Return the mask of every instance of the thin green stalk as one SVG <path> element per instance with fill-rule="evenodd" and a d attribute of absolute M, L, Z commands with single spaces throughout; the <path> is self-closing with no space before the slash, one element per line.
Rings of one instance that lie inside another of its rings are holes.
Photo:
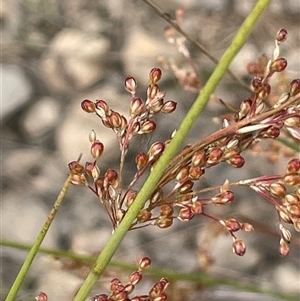
<path fill-rule="evenodd" d="M 71 182 L 71 173 L 63 185 L 63 186 L 61 191 L 58 196 L 49 214 L 47 219 L 42 228 L 25 260 L 17 276 L 14 281 L 6 298 L 5 301 L 11 301 L 15 300 L 15 297 L 22 284 L 29 269 L 45 237 L 52 222 L 69 187 Z"/>
<path fill-rule="evenodd" d="M 179 272 L 176 270 L 164 269 L 150 266 L 142 274 L 154 276 L 158 278 L 166 277 L 168 280 L 179 281 L 194 282 L 206 287 L 206 288 L 214 286 L 224 285 L 232 287 L 233 289 L 242 290 L 249 292 L 253 292 L 282 298 L 287 301 L 299 301 L 298 295 L 293 294 L 281 293 L 281 292 L 272 290 L 268 291 L 255 284 L 249 284 L 250 281 L 242 282 L 238 279 L 229 279 L 223 276 L 222 278 L 209 275 L 199 272 Z M 78 261 L 84 264 L 90 264 L 94 263 L 96 258 L 93 256 L 78 254 L 70 251 L 60 250 L 49 248 L 43 248 L 41 247 L 38 252 L 41 253 L 63 258 L 67 258 L 71 260 Z M 0 241 L 0 245 L 23 250 L 30 250 L 33 245 L 2 239 Z M 114 261 L 110 261 L 109 266 L 116 268 L 119 270 L 132 272 L 137 268 L 136 264 L 132 264 Z"/>
<path fill-rule="evenodd" d="M 122 240 L 139 212 L 143 207 L 163 173 L 192 126 L 208 101 L 210 96 L 225 73 L 234 57 L 239 51 L 245 42 L 247 37 L 252 30 L 256 21 L 270 2 L 272 0 L 259 0 L 251 12 L 245 20 L 238 31 L 232 42 L 220 60 L 213 73 L 203 88 L 183 121 L 176 134 L 151 173 L 119 226 L 115 231 L 98 257 L 94 265 L 74 299 L 74 301 L 81 301 L 86 300 L 93 287 L 110 261 Z"/>

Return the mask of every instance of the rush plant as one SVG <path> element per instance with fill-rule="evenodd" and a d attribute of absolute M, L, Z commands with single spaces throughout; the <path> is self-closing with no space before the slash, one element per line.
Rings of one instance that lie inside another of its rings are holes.
<path fill-rule="evenodd" d="M 265 56 L 248 65 L 248 71 L 253 78 L 244 97 L 237 108 L 222 102 L 229 110 L 219 130 L 178 150 L 193 123 L 198 117 L 221 78 L 227 70 L 230 63 L 245 41 L 255 22 L 270 1 L 260 0 L 246 19 L 209 79 L 203 86 L 199 95 L 179 128 L 174 130 L 167 141 L 154 141 L 146 152 L 137 152 L 135 158 L 136 171 L 128 186 L 124 184 L 124 172 L 126 168 L 127 154 L 133 140 L 139 135 L 151 135 L 155 130 L 159 131 L 153 117 L 159 118 L 163 115 L 173 113 L 176 109 L 177 103 L 173 100 L 167 100 L 167 94 L 158 87 L 163 71 L 155 66 L 149 73 L 149 82 L 145 99 L 136 94 L 137 82 L 134 77 L 126 77 L 124 87 L 129 94 L 128 116 L 124 116 L 109 105 L 109 101 L 84 99 L 81 103 L 81 108 L 93 118 L 99 118 L 99 124 L 113 131 L 120 154 L 119 168 L 102 171 L 101 156 L 105 151 L 105 147 L 97 130 L 92 130 L 89 134 L 91 160 L 83 163 L 80 158 L 69 163 L 70 175 L 65 185 L 73 184 L 84 186 L 100 201 L 112 226 L 113 234 L 95 262 L 74 300 L 85 300 L 111 259 L 121 241 L 128 231 L 147 227 L 170 228 L 176 220 L 183 222 L 205 218 L 221 225 L 229 234 L 232 240 L 232 248 L 235 255 L 242 256 L 246 253 L 246 243 L 238 236 L 241 231 L 254 231 L 252 224 L 232 216 L 223 218 L 213 215 L 211 208 L 215 206 L 228 206 L 233 202 L 238 202 L 234 192 L 235 186 L 244 186 L 257 192 L 278 217 L 279 237 L 279 253 L 283 256 L 288 255 L 292 234 L 286 225 L 292 225 L 295 232 L 300 232 L 300 165 L 299 154 L 300 126 L 300 79 L 285 80 L 285 93 L 278 93 L 270 80 L 283 73 L 288 64 L 286 59 L 280 56 L 280 45 L 287 40 L 288 32 L 284 29 L 280 29 L 275 36 L 274 52 L 269 58 Z M 281 175 L 266 174 L 250 179 L 243 179 L 233 182 L 228 179 L 222 183 L 215 183 L 206 189 L 197 189 L 195 183 L 203 180 L 207 170 L 221 164 L 228 164 L 233 168 L 243 168 L 245 161 L 243 154 L 265 140 L 272 141 L 279 139 L 282 143 L 289 144 L 295 155 L 289 160 Z M 154 284 L 145 295 L 134 295 L 135 286 L 142 280 L 142 271 L 151 264 L 150 258 L 144 257 L 139 262 L 138 269 L 130 275 L 128 283 L 122 283 L 120 279 L 115 278 L 110 281 L 110 293 L 99 293 L 92 298 L 96 301 L 117 300 L 146 301 L 162 301 L 167 299 L 166 288 L 169 282 L 164 277 Z M 40 235 L 26 262 L 6 300 L 13 299 L 43 239 L 45 233 Z M 167 31 L 168 35 L 192 64 L 189 53 L 182 38 L 183 33 L 177 23 Z M 183 73 L 171 68 L 182 85 L 189 89 L 199 89 L 201 85 L 196 73 Z M 50 215 L 46 228 L 50 226 L 61 200 L 59 198 Z M 147 179 L 140 191 L 136 184 L 142 177 Z M 47 300 L 46 293 L 40 293 L 37 297 L 38 301 Z"/>

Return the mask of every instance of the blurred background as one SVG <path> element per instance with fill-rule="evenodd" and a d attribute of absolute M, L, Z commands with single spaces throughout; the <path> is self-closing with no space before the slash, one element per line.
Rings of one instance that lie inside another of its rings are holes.
<path fill-rule="evenodd" d="M 3 0 L 0 13 L 1 37 L 1 238 L 31 244 L 35 239 L 68 173 L 67 164 L 83 154 L 83 162 L 90 160 L 88 135 L 93 128 L 106 148 L 99 163 L 101 170 L 118 167 L 119 153 L 115 138 L 96 116 L 84 113 L 79 106 L 84 98 L 106 100 L 112 109 L 126 115 L 131 98 L 124 88 L 124 79 L 130 75 L 138 81 L 138 96 L 145 98 L 149 71 L 154 67 L 162 67 L 163 75 L 160 87 L 166 93 L 166 100 L 175 100 L 178 104 L 176 112 L 157 119 L 157 131 L 150 137 L 143 137 L 134 142 L 128 157 L 126 176 L 130 177 L 135 171 L 131 162 L 137 152 L 146 150 L 153 141 L 167 139 L 186 113 L 197 95 L 197 91 L 182 89 L 169 66 L 173 64 L 185 71 L 191 67 L 174 46 L 167 41 L 164 30 L 168 24 L 142 1 L 100 0 L 63 1 L 59 0 Z M 210 240 L 212 263 L 207 270 L 210 275 L 251 283 L 265 289 L 291 293 L 300 293 L 299 282 L 299 244 L 291 244 L 291 255 L 282 259 L 277 252 L 279 240 L 276 212 L 272 206 L 247 189 L 236 189 L 236 205 L 216 211 L 219 217 L 240 217 L 245 221 L 252 221 L 257 231 L 243 235 L 247 246 L 247 253 L 242 259 L 232 254 L 230 236 L 214 236 L 214 225 L 200 216 L 185 224 L 178 221 L 169 229 L 162 230 L 151 227 L 128 233 L 115 257 L 116 260 L 133 263 L 143 254 L 151 257 L 155 266 L 163 266 L 185 272 L 201 272 L 201 244 Z M 111 235 L 111 224 L 99 201 L 92 193 L 83 187 L 72 185 L 42 246 L 89 254 L 98 253 Z M 154 0 L 161 11 L 174 19 L 176 9 L 184 9 L 183 29 L 208 49 L 214 57 L 219 59 L 256 1 L 213 0 L 163 1 Z M 288 61 L 287 76 L 292 79 L 300 77 L 299 40 L 300 1 L 274 0 L 257 24 L 244 47 L 231 66 L 232 71 L 249 85 L 250 81 L 246 68 L 247 64 L 258 59 L 262 54 L 273 55 L 275 33 L 281 28 L 286 28 L 289 34 L 288 39 L 281 47 L 282 54 Z M 38 255 L 16 300 L 33 300 L 40 290 L 45 291 L 51 300 L 71 300 L 87 272 L 69 268 L 50 256 Z M 227 111 L 215 99 L 220 98 L 229 104 L 238 105 L 250 93 L 226 75 L 187 139 L 187 143 L 203 137 L 222 126 L 216 117 Z M 270 173 L 282 173 L 289 158 L 288 151 L 272 161 L 262 153 L 248 154 L 245 167 L 238 171 L 224 164 L 208 172 L 202 185 L 222 184 L 226 178 L 231 180 L 244 179 Z M 171 285 L 170 300 L 282 300 L 268 295 L 240 292 L 220 285 L 208 290 L 201 284 L 176 282 Z M 28 252 L 1 246 L 1 289 L 0 300 L 4 298 Z M 216 66 L 193 45 L 187 44 L 203 85 Z M 94 293 L 107 292 L 107 286 L 114 273 L 112 272 L 102 278 Z"/>

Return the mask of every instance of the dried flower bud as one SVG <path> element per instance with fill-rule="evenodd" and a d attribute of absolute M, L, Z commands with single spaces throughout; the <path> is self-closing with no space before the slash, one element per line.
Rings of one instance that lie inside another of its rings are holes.
<path fill-rule="evenodd" d="M 276 35 L 276 40 L 280 43 L 284 42 L 287 38 L 288 33 L 286 29 L 283 28 L 279 30 Z"/>
<path fill-rule="evenodd" d="M 95 104 L 90 100 L 86 99 L 81 102 L 81 107 L 85 112 L 90 113 L 94 113 L 95 111 Z"/>
<path fill-rule="evenodd" d="M 95 104 L 96 108 L 96 111 L 98 115 L 102 118 L 107 117 L 110 113 L 110 109 L 107 103 L 105 102 L 107 101 L 101 100 L 97 100 Z"/>
<path fill-rule="evenodd" d="M 142 270 L 150 266 L 151 264 L 151 259 L 148 257 L 143 257 L 139 262 L 138 266 L 140 270 Z"/>
<path fill-rule="evenodd" d="M 231 218 L 233 219 L 229 219 L 224 221 L 220 220 L 220 223 L 226 227 L 228 231 L 235 232 L 241 229 L 241 225 L 238 221 L 238 220 Z"/>
<path fill-rule="evenodd" d="M 281 237 L 280 241 L 279 252 L 281 255 L 282 256 L 287 256 L 289 254 L 290 250 L 288 243 L 283 239 Z"/>
<path fill-rule="evenodd" d="M 115 182 L 118 178 L 118 174 L 116 170 L 112 169 L 108 169 L 105 174 L 106 175 L 104 175 L 106 179 L 107 179 L 109 183 Z"/>
<path fill-rule="evenodd" d="M 287 206 L 287 209 L 290 214 L 295 218 L 300 218 L 300 204 L 296 204 L 298 205 L 293 205 Z"/>
<path fill-rule="evenodd" d="M 91 145 L 91 149 L 90 149 L 92 157 L 96 160 L 102 155 L 104 149 L 104 145 L 99 141 L 97 140 Z"/>
<path fill-rule="evenodd" d="M 158 202 L 162 199 L 164 194 L 162 189 L 161 188 L 157 188 L 153 193 L 150 198 L 150 203 L 153 204 L 157 203 Z"/>
<path fill-rule="evenodd" d="M 203 175 L 205 170 L 199 166 L 191 166 L 189 169 L 189 177 L 193 180 L 197 180 Z"/>
<path fill-rule="evenodd" d="M 202 214 L 204 211 L 202 203 L 199 201 L 194 201 L 191 206 L 190 209 L 191 207 L 191 212 L 195 214 Z"/>
<path fill-rule="evenodd" d="M 88 184 L 86 178 L 84 174 L 72 174 L 71 179 L 71 183 L 75 185 L 86 185 Z"/>
<path fill-rule="evenodd" d="M 178 172 L 176 176 L 176 181 L 181 182 L 187 179 L 188 179 L 189 174 L 189 170 L 188 166 L 183 166 Z"/>
<path fill-rule="evenodd" d="M 185 181 L 180 185 L 179 189 L 179 193 L 181 194 L 185 194 L 191 192 L 192 188 L 193 188 L 194 182 L 191 181 L 191 180 L 187 180 Z"/>
<path fill-rule="evenodd" d="M 241 155 L 237 154 L 237 155 L 230 157 L 229 160 L 226 161 L 234 167 L 239 168 L 240 168 L 244 165 L 245 161 L 243 157 Z"/>
<path fill-rule="evenodd" d="M 298 185 L 300 182 L 300 175 L 297 173 L 288 173 L 290 174 L 286 174 L 283 178 L 284 183 L 286 183 L 286 184 L 291 186 Z"/>
<path fill-rule="evenodd" d="M 135 116 L 139 115 L 141 113 L 145 110 L 145 107 L 143 102 L 141 98 L 137 97 L 136 97 L 132 99 L 130 106 L 130 116 L 134 117 Z"/>
<path fill-rule="evenodd" d="M 290 84 L 290 89 L 289 94 L 290 92 L 290 96 L 294 96 L 297 95 L 300 91 L 300 79 L 294 79 Z"/>
<path fill-rule="evenodd" d="M 290 223 L 291 225 L 292 221 L 290 214 L 286 213 L 286 211 L 281 209 L 282 210 L 278 210 L 279 215 L 281 220 L 282 220 L 287 223 Z"/>
<path fill-rule="evenodd" d="M 143 222 L 149 221 L 152 215 L 152 214 L 149 210 L 144 208 L 145 209 L 141 209 L 138 214 L 137 219 L 137 221 L 142 223 Z"/>
<path fill-rule="evenodd" d="M 191 220 L 194 216 L 194 212 L 193 214 L 191 210 L 189 207 L 185 207 L 180 210 L 177 218 L 180 220 L 184 222 L 187 221 Z"/>
<path fill-rule="evenodd" d="M 168 114 L 174 112 L 176 109 L 177 103 L 174 101 L 167 101 L 167 103 L 166 101 L 161 109 L 161 112 Z"/>
<path fill-rule="evenodd" d="M 155 68 L 151 69 L 151 70 L 149 74 L 150 83 L 154 85 L 155 84 L 160 80 L 162 75 L 162 71 L 158 68 Z"/>
<path fill-rule="evenodd" d="M 290 160 L 287 165 L 287 169 L 289 173 L 296 173 L 300 171 L 300 160 L 298 158 L 294 158 Z"/>
<path fill-rule="evenodd" d="M 111 292 L 115 292 L 118 291 L 118 287 L 122 285 L 120 280 L 117 278 L 115 278 L 111 280 L 110 283 L 110 290 Z"/>
<path fill-rule="evenodd" d="M 270 85 L 268 84 L 264 84 L 261 90 L 259 91 L 258 96 L 261 99 L 265 99 L 269 96 L 271 89 Z"/>
<path fill-rule="evenodd" d="M 126 91 L 130 92 L 131 94 L 135 94 L 137 88 L 137 84 L 136 80 L 132 77 L 127 77 L 125 80 L 125 87 Z"/>
<path fill-rule="evenodd" d="M 48 300 L 47 296 L 44 292 L 40 292 L 38 296 L 37 296 L 34 298 L 38 301 L 47 301 Z"/>
<path fill-rule="evenodd" d="M 132 273 L 130 277 L 130 282 L 132 285 L 136 285 L 138 283 L 142 280 L 142 274 L 140 272 L 136 271 Z"/>
<path fill-rule="evenodd" d="M 73 161 L 69 163 L 68 166 L 71 172 L 78 174 L 83 172 L 84 170 L 84 168 L 82 164 L 81 164 L 77 161 Z"/>
<path fill-rule="evenodd" d="M 145 122 L 141 125 L 139 133 L 148 134 L 154 131 L 156 127 L 156 123 L 152 120 L 149 120 Z"/>
<path fill-rule="evenodd" d="M 162 217 L 158 217 L 156 221 L 155 220 L 155 225 L 156 225 L 160 228 L 166 228 L 170 227 L 173 223 L 173 218 L 169 217 L 171 218 Z"/>
<path fill-rule="evenodd" d="M 293 220 L 293 224 L 295 231 L 300 232 L 300 218 L 294 218 Z"/>
<path fill-rule="evenodd" d="M 156 142 L 155 142 L 151 145 L 149 150 L 148 153 L 149 158 L 149 162 L 155 160 L 157 160 L 160 155 L 162 155 L 162 154 L 164 150 L 164 143 L 158 141 Z"/>
<path fill-rule="evenodd" d="M 142 169 L 143 168 L 147 165 L 148 161 L 148 155 L 144 153 L 140 153 L 136 155 L 135 160 L 136 165 L 138 170 Z"/>
<path fill-rule="evenodd" d="M 299 197 L 293 194 L 286 194 L 282 200 L 283 205 L 287 206 L 292 205 L 296 205 L 300 202 Z"/>
<path fill-rule="evenodd" d="M 269 188 L 270 192 L 273 196 L 280 197 L 280 198 L 284 197 L 286 193 L 286 189 L 285 186 L 279 183 L 274 183 L 270 184 Z"/>
<path fill-rule="evenodd" d="M 122 119 L 120 114 L 117 112 L 112 112 L 110 116 L 109 117 L 110 122 L 113 128 L 117 129 L 121 128 L 122 123 Z"/>
<path fill-rule="evenodd" d="M 150 98 L 150 100 L 155 98 L 155 97 L 160 90 L 158 86 L 156 84 L 154 85 L 149 85 L 147 91 L 147 96 L 149 100 Z"/>
<path fill-rule="evenodd" d="M 191 163 L 194 166 L 198 166 L 202 167 L 204 166 L 206 162 L 205 153 L 203 152 L 195 152 L 192 158 Z"/>
<path fill-rule="evenodd" d="M 209 154 L 208 163 L 216 163 L 220 161 L 223 155 L 223 151 L 222 149 L 218 147 L 215 147 L 211 149 Z"/>
<path fill-rule="evenodd" d="M 230 203 L 234 200 L 234 196 L 233 192 L 228 190 L 221 193 L 212 198 L 211 199 L 212 203 L 216 205 L 221 205 L 225 204 Z"/>
<path fill-rule="evenodd" d="M 160 212 L 160 216 L 165 217 L 170 217 L 172 216 L 174 211 L 173 207 L 167 204 L 165 204 L 161 206 Z"/>
<path fill-rule="evenodd" d="M 287 63 L 286 59 L 282 58 L 277 58 L 279 59 L 274 60 L 271 64 L 269 68 L 269 71 L 272 73 L 277 72 L 281 72 L 286 68 L 287 64 Z"/>
<path fill-rule="evenodd" d="M 135 199 L 137 195 L 138 192 L 134 190 L 135 191 L 129 191 L 126 195 L 124 199 L 125 204 L 127 207 L 128 208 L 129 208 Z"/>
<path fill-rule="evenodd" d="M 233 251 L 236 255 L 241 256 L 243 256 L 244 255 L 246 251 L 246 247 L 243 241 L 244 240 L 239 239 L 235 239 L 235 240 L 232 245 L 233 249 Z"/>

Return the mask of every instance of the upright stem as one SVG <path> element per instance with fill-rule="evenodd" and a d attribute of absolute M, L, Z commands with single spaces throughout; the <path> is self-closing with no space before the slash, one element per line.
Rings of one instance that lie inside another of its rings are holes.
<path fill-rule="evenodd" d="M 98 257 L 94 265 L 74 299 L 74 301 L 81 301 L 86 300 L 91 290 L 110 261 L 113 255 L 139 212 L 142 208 L 156 186 L 156 185 L 190 129 L 198 117 L 199 113 L 201 112 L 208 101 L 210 96 L 225 73 L 234 57 L 239 51 L 245 42 L 247 37 L 253 28 L 256 21 L 270 2 L 270 0 L 259 0 L 251 12 L 245 20 L 238 31 L 231 44 L 222 57 L 208 81 L 201 91 L 182 123 L 176 134 L 168 146 L 151 173 L 131 206 L 120 224 L 111 237 Z"/>
<path fill-rule="evenodd" d="M 61 191 L 56 200 L 53 206 L 49 215 L 32 247 L 25 260 L 5 300 L 6 301 L 11 301 L 15 300 L 16 295 L 21 286 L 22 282 L 23 282 L 28 271 L 35 257 L 39 250 L 41 244 L 42 244 L 43 240 L 47 233 L 53 220 L 68 189 L 70 185 L 71 181 L 71 173 L 63 185 L 63 186 Z"/>

